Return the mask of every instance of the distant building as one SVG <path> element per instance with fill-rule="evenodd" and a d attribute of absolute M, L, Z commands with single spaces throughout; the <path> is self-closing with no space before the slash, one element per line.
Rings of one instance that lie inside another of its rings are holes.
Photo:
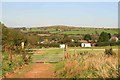
<path fill-rule="evenodd" d="M 91 47 L 91 43 L 81 43 L 81 47 Z"/>
<path fill-rule="evenodd" d="M 65 44 L 60 44 L 60 48 L 65 48 Z"/>

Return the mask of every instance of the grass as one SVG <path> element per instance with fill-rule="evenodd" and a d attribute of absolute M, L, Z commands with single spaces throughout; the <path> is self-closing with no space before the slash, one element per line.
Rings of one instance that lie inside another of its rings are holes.
<path fill-rule="evenodd" d="M 103 53 L 105 52 L 102 52 L 102 55 L 101 53 L 95 54 L 89 52 L 86 54 L 77 54 L 77 56 L 72 54 L 68 54 L 72 56 L 70 57 L 69 57 L 64 61 L 57 64 L 56 65 L 56 70 L 55 68 L 56 74 L 55 72 L 56 76 L 56 77 L 63 78 L 117 78 L 119 76 L 118 71 L 118 58 L 117 54 L 116 56 L 109 56 L 111 57 L 105 56 Z"/>
<path fill-rule="evenodd" d="M 70 55 L 70 57 L 64 60 L 62 60 L 63 56 L 64 58 L 63 49 L 57 48 L 43 49 L 44 54 L 40 54 L 32 56 L 34 57 L 34 60 L 38 60 L 49 61 L 47 62 L 52 61 L 57 61 L 59 62 L 54 64 L 55 66 L 55 77 L 64 78 L 117 78 L 118 76 L 118 57 L 117 55 L 108 57 L 109 56 L 105 56 L 104 50 L 105 48 L 109 48 L 109 46 L 105 47 L 101 47 L 99 50 L 99 47 L 93 47 L 92 49 L 90 48 L 78 48 L 77 46 L 76 51 L 74 50 L 76 48 L 68 48 L 67 53 L 68 51 L 68 55 Z M 113 46 L 114 49 L 112 50 L 117 54 L 118 52 L 118 48 L 117 46 Z M 76 52 L 76 55 L 75 53 Z"/>
<path fill-rule="evenodd" d="M 61 60 L 63 56 L 63 49 L 59 49 L 58 47 L 58 49 L 53 48 L 49 49 L 45 49 L 41 51 L 45 53 L 41 54 L 33 55 L 33 61 L 37 61 L 38 60 L 48 62 L 56 62 L 61 61 Z"/>
<path fill-rule="evenodd" d="M 43 54 L 39 54 L 39 53 L 35 55 L 33 55 L 33 61 L 39 60 L 47 62 L 54 61 L 59 62 L 54 64 L 56 67 L 55 66 L 55 71 L 56 77 L 63 78 L 106 78 L 104 77 L 109 78 L 114 78 L 118 77 L 118 58 L 117 54 L 116 56 L 109 56 L 111 57 L 104 56 L 104 50 L 95 50 L 100 48 L 96 48 L 94 47 L 93 49 L 89 48 L 81 48 L 77 47 L 76 50 L 76 54 L 73 52 L 75 52 L 74 48 L 68 48 L 68 52 L 70 56 L 71 57 L 64 60 L 64 61 L 62 60 L 64 56 L 63 51 L 63 49 L 57 48 L 53 48 L 43 49 L 39 50 L 43 52 Z M 13 77 L 19 77 L 24 76 L 25 73 L 31 70 L 32 67 L 31 66 L 35 64 L 33 63 L 34 64 L 30 64 L 29 67 L 25 68 L 26 69 L 22 69 Z M 117 53 L 118 53 L 118 50 L 115 50 L 119 48 L 115 46 L 114 46 L 114 52 Z M 108 47 L 106 47 L 101 47 L 101 49 L 104 49 Z M 85 54 L 80 54 L 83 53 Z"/>

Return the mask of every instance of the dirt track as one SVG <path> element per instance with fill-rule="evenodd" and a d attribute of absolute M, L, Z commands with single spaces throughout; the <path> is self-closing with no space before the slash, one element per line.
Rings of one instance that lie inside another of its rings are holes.
<path fill-rule="evenodd" d="M 54 75 L 53 66 L 50 64 L 38 63 L 34 65 L 32 70 L 28 72 L 27 73 L 26 75 L 25 73 L 25 78 L 52 78 Z"/>
<path fill-rule="evenodd" d="M 18 71 L 17 73 L 23 74 L 21 76 L 17 77 L 17 74 L 16 73 L 8 75 L 7 78 L 52 78 L 54 77 L 54 68 L 52 64 L 44 63 L 46 64 L 42 63 L 35 63 L 35 64 L 31 66 L 31 70 L 25 71 L 24 72 Z M 29 66 L 28 65 L 28 67 L 29 67 Z M 26 68 L 27 68 L 27 67 L 26 66 Z M 25 69 L 25 68 L 24 67 L 24 69 Z"/>

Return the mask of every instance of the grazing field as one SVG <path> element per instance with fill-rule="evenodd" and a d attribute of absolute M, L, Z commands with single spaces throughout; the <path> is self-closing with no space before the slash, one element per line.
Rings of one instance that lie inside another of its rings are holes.
<path fill-rule="evenodd" d="M 82 29 L 74 30 L 74 29 L 70 31 L 65 31 L 61 33 L 64 34 L 95 34 L 97 32 L 99 35 L 102 31 L 113 34 L 118 33 L 117 30 L 111 30 L 113 29 L 109 30 L 106 30 L 102 29 L 104 30 L 100 29 L 91 29 L 87 28 L 89 29 L 85 28 L 87 29 Z"/>

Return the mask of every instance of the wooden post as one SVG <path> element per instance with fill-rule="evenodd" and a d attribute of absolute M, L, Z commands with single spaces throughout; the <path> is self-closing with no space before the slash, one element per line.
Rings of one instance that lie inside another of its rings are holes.
<path fill-rule="evenodd" d="M 65 44 L 64 53 L 64 59 L 66 59 L 68 55 L 67 52 L 67 44 Z"/>
<path fill-rule="evenodd" d="M 21 46 L 23 50 L 24 48 L 24 42 L 21 42 Z"/>

